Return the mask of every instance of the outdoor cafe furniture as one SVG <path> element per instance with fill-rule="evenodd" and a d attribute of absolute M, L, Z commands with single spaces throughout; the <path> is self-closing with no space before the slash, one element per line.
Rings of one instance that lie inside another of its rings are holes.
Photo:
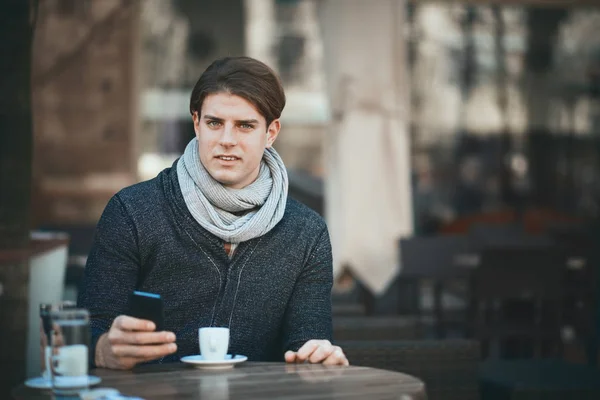
<path fill-rule="evenodd" d="M 91 374 L 98 376 L 103 380 L 98 387 L 117 389 L 122 395 L 139 397 L 145 399 L 167 398 L 180 399 L 227 399 L 232 400 L 261 399 L 314 400 L 341 399 L 366 399 L 373 400 L 382 399 L 427 400 L 425 386 L 421 380 L 403 373 L 356 366 L 345 367 L 337 366 L 329 367 L 318 364 L 295 364 L 252 362 L 246 362 L 227 370 L 203 370 L 181 363 L 140 366 L 130 371 L 121 371 L 101 369 L 92 370 Z M 36 399 L 51 399 L 51 393 L 27 388 L 22 385 L 14 389 L 12 395 L 15 400 Z"/>
<path fill-rule="evenodd" d="M 333 316 L 333 336 L 336 341 L 369 340 L 413 340 L 422 338 L 423 334 L 420 322 L 416 317 L 405 316 Z"/>
<path fill-rule="evenodd" d="M 534 359 L 496 360 L 490 359 L 480 364 L 479 377 L 482 399 L 513 400 L 567 399 L 588 400 L 596 400 L 600 398 L 600 372 L 598 368 L 585 365 L 569 363 L 559 359 Z"/>
<path fill-rule="evenodd" d="M 470 340 L 451 339 L 453 340 L 413 340 L 381 341 L 377 340 L 367 341 L 336 341 L 342 347 L 351 364 L 402 372 L 419 377 L 424 383 L 427 389 L 428 400 L 474 400 L 479 399 L 477 375 L 480 361 L 480 347 L 478 341 Z"/>

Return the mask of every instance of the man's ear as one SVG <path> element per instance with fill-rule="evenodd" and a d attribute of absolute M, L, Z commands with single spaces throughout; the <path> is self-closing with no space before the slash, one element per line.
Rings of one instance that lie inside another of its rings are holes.
<path fill-rule="evenodd" d="M 281 124 L 280 119 L 276 119 L 272 121 L 267 130 L 267 139 L 266 148 L 270 148 L 273 144 L 277 137 L 279 133 L 281 128 Z"/>
<path fill-rule="evenodd" d="M 192 115 L 193 122 L 195 134 L 198 135 L 199 131 L 199 127 L 200 119 L 199 114 L 196 110 Z"/>

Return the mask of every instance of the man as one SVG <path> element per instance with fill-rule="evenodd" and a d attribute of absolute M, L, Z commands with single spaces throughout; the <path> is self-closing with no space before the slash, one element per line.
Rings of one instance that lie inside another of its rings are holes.
<path fill-rule="evenodd" d="M 98 224 L 93 247 L 89 255 L 78 303 L 91 311 L 92 338 L 90 360 L 98 367 L 129 369 L 139 363 L 153 361 L 163 362 L 176 361 L 183 356 L 198 353 L 198 328 L 209 326 L 230 327 L 230 353 L 247 355 L 250 360 L 300 362 L 349 365 L 343 351 L 330 343 L 332 333 L 331 314 L 332 259 L 328 232 L 324 221 L 310 209 L 287 197 L 288 179 L 282 160 L 272 146 L 280 130 L 280 116 L 285 104 L 285 96 L 279 78 L 265 64 L 247 57 L 217 59 L 200 77 L 192 92 L 190 105 L 196 136 L 188 145 L 182 157 L 152 180 L 123 189 L 110 200 Z M 157 293 L 165 300 L 165 331 L 157 332 L 152 322 L 127 316 L 129 294 L 135 290 Z"/>

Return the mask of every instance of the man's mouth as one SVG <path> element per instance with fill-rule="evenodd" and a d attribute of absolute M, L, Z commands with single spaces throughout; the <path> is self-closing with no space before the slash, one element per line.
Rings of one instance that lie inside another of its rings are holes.
<path fill-rule="evenodd" d="M 234 156 L 225 155 L 221 155 L 216 157 L 218 158 L 218 159 L 226 161 L 234 161 L 239 159 L 238 157 Z"/>

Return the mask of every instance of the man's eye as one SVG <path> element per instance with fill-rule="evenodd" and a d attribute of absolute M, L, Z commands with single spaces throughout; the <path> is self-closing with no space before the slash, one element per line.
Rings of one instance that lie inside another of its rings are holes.
<path fill-rule="evenodd" d="M 210 127 L 218 127 L 220 123 L 217 121 L 208 121 L 207 124 Z"/>
<path fill-rule="evenodd" d="M 248 130 L 254 129 L 254 126 L 249 124 L 242 124 L 239 126 L 243 129 Z"/>

